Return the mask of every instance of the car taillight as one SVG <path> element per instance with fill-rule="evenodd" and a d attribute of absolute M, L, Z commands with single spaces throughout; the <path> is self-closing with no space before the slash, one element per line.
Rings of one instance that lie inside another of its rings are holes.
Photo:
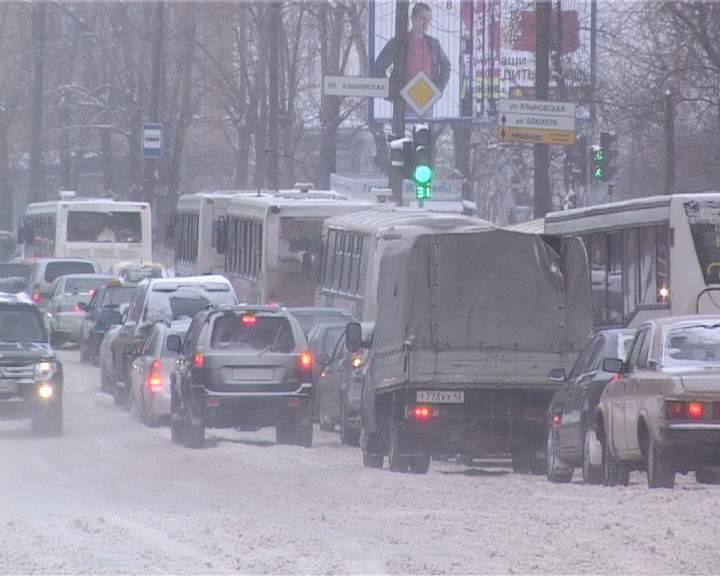
<path fill-rule="evenodd" d="M 421 420 L 422 421 L 431 419 L 434 415 L 432 407 L 419 405 L 409 409 L 408 416 L 417 420 Z"/>
<path fill-rule="evenodd" d="M 32 300 L 36 303 L 40 303 L 41 301 L 41 295 L 40 288 L 36 286 L 33 290 L 32 296 Z"/>
<path fill-rule="evenodd" d="M 162 388 L 163 384 L 161 366 L 160 360 L 156 359 L 152 362 L 148 378 L 147 383 L 149 390 L 156 390 Z"/>
<path fill-rule="evenodd" d="M 248 314 L 246 314 L 241 317 L 242 324 L 247 325 L 255 325 L 257 322 L 257 317 L 254 315 Z"/>
<path fill-rule="evenodd" d="M 696 401 L 688 401 L 670 400 L 665 402 L 665 412 L 667 420 L 680 419 L 701 419 L 705 417 L 705 412 L 703 403 Z"/>
<path fill-rule="evenodd" d="M 196 367 L 203 367 L 205 362 L 204 357 L 204 355 L 200 352 L 198 352 L 194 355 L 193 360 L 193 365 Z"/>
<path fill-rule="evenodd" d="M 698 402 L 688 402 L 687 409 L 688 416 L 691 418 L 703 418 L 703 407 L 702 403 Z"/>
<path fill-rule="evenodd" d="M 77 312 L 83 312 L 83 310 L 78 303 L 74 307 L 74 311 Z"/>
<path fill-rule="evenodd" d="M 562 414 L 557 413 L 559 414 L 553 414 L 553 425 L 558 426 L 560 426 L 562 422 Z"/>
<path fill-rule="evenodd" d="M 307 371 L 312 369 L 313 365 L 313 356 L 311 352 L 303 352 L 300 354 L 299 365 L 301 370 Z"/>

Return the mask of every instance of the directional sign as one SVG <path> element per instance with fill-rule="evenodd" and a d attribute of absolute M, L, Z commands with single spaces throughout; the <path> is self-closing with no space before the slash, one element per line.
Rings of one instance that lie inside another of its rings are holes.
<path fill-rule="evenodd" d="M 439 100 L 442 95 L 441 91 L 424 72 L 421 71 L 407 83 L 407 84 L 401 91 L 401 95 L 410 107 L 414 110 L 417 115 L 421 117 Z"/>
<path fill-rule="evenodd" d="M 144 123 L 143 126 L 142 149 L 142 154 L 144 158 L 162 158 L 162 124 L 156 123 Z"/>
<path fill-rule="evenodd" d="M 573 145 L 575 140 L 575 120 L 576 104 L 553 101 L 502 99 L 499 102 L 498 138 L 504 142 Z"/>
<path fill-rule="evenodd" d="M 389 78 L 330 76 L 324 76 L 323 91 L 324 95 L 349 96 L 386 98 L 389 94 Z"/>

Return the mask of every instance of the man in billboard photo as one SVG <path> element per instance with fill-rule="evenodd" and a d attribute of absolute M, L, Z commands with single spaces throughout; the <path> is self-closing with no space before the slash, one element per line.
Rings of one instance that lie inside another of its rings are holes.
<path fill-rule="evenodd" d="M 398 78 L 394 67 L 390 74 L 390 83 L 391 97 L 398 92 L 421 71 L 427 75 L 442 93 L 449 80 L 451 64 L 438 39 L 427 34 L 432 17 L 432 8 L 425 2 L 416 2 L 413 7 L 410 18 L 411 26 L 407 41 L 406 78 L 402 79 Z M 387 76 L 387 72 L 393 63 L 396 38 L 392 37 L 386 44 L 375 61 L 374 66 L 374 76 L 379 77 Z"/>

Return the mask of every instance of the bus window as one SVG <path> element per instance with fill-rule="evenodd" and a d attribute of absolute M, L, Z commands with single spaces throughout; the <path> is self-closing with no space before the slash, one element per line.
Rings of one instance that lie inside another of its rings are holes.
<path fill-rule="evenodd" d="M 640 282 L 639 266 L 638 229 L 627 229 L 622 232 L 623 250 L 623 295 L 624 323 L 628 323 L 636 310 L 639 301 L 640 289 L 639 280 Z"/>
<path fill-rule="evenodd" d="M 607 324 L 607 237 L 605 233 L 596 233 L 585 237 L 585 242 L 589 252 L 590 265 L 591 271 L 591 283 L 594 318 L 594 323 L 599 326 Z"/>
<path fill-rule="evenodd" d="M 608 270 L 607 283 L 608 293 L 607 297 L 608 311 L 608 323 L 612 325 L 619 325 L 623 323 L 622 263 L 623 258 L 622 249 L 622 231 L 608 234 Z"/>
<path fill-rule="evenodd" d="M 667 226 L 658 226 L 656 229 L 657 250 L 656 275 L 656 282 L 658 293 L 657 302 L 663 304 L 669 304 L 669 289 L 670 285 L 669 272 L 669 231 Z"/>
<path fill-rule="evenodd" d="M 71 210 L 67 217 L 67 242 L 79 242 L 106 243 L 117 242 L 138 243 L 142 241 L 141 217 L 139 212 L 129 212 L 107 211 L 109 212 Z"/>
<path fill-rule="evenodd" d="M 655 269 L 656 259 L 656 240 L 655 227 L 643 227 L 638 230 L 639 258 L 639 302 L 642 304 L 655 304 L 657 301 L 657 293 Z"/>

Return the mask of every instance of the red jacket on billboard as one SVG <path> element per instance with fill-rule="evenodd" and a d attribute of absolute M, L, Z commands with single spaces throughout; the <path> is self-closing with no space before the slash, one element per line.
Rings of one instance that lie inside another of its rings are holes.
<path fill-rule="evenodd" d="M 520 51 L 535 52 L 536 44 L 536 15 L 534 11 L 521 11 L 514 14 L 512 37 L 512 49 Z M 580 45 L 580 28 L 578 12 L 573 10 L 561 11 L 561 53 L 570 53 L 578 49 Z M 558 37 L 558 24 L 557 11 L 554 10 L 551 17 L 551 42 Z"/>

